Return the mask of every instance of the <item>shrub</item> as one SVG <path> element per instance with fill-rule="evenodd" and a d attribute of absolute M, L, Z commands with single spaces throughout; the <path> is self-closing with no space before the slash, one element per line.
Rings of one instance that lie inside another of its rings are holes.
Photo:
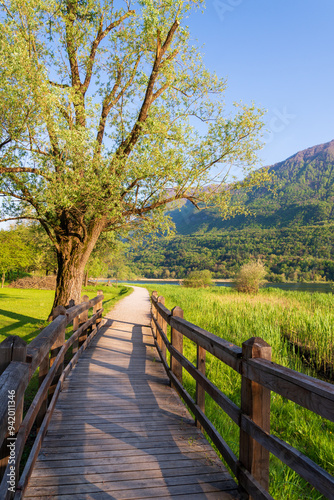
<path fill-rule="evenodd" d="M 259 287 L 263 286 L 266 273 L 265 267 L 263 263 L 259 261 L 245 264 L 241 267 L 236 277 L 235 285 L 236 289 L 240 292 L 247 293 L 258 293 Z"/>
<path fill-rule="evenodd" d="M 208 287 L 208 286 L 212 285 L 212 275 L 210 271 L 208 270 L 204 270 L 200 271 L 194 271 L 190 272 L 188 276 L 183 280 L 183 285 L 187 287 L 198 288 Z"/>

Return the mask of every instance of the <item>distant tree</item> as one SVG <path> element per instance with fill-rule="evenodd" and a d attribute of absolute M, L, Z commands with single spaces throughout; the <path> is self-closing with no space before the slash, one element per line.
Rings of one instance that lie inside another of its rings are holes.
<path fill-rule="evenodd" d="M 247 293 L 257 293 L 259 289 L 264 283 L 264 278 L 266 274 L 266 270 L 264 264 L 259 261 L 255 262 L 255 261 L 243 265 L 239 271 L 236 277 L 235 284 L 236 289 L 240 292 Z"/>
<path fill-rule="evenodd" d="M 183 280 L 183 285 L 187 287 L 196 288 L 203 288 L 212 285 L 212 275 L 210 271 L 208 270 L 203 270 L 201 271 L 193 271 L 189 273 L 187 277 Z"/>
<path fill-rule="evenodd" d="M 15 230 L 0 230 L 0 264 L 1 286 L 3 288 L 7 273 L 14 270 L 23 270 L 33 263 L 33 253 L 32 248 L 26 245 Z"/>

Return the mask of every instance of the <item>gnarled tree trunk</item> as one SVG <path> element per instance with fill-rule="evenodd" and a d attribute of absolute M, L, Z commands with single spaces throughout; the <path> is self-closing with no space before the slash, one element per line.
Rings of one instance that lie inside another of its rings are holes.
<path fill-rule="evenodd" d="M 62 237 L 58 239 L 57 257 L 58 265 L 56 290 L 53 308 L 59 305 L 69 307 L 81 303 L 81 293 L 84 277 L 84 270 L 90 255 L 101 233 L 103 225 L 101 224 L 88 233 L 85 239 L 79 240 L 76 236 L 71 236 L 66 238 Z"/>

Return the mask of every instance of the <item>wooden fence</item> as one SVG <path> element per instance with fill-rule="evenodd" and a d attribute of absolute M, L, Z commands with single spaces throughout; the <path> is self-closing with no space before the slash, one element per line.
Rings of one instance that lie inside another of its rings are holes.
<path fill-rule="evenodd" d="M 156 347 L 172 384 L 195 416 L 197 425 L 202 427 L 217 448 L 239 482 L 239 486 L 245 497 L 256 500 L 273 499 L 268 492 L 269 480 L 269 453 L 273 454 L 307 481 L 329 500 L 334 500 L 334 478 L 306 456 L 285 442 L 270 433 L 270 391 L 275 392 L 292 401 L 331 421 L 334 421 L 334 386 L 271 362 L 271 347 L 261 338 L 253 338 L 243 343 L 242 349 L 185 320 L 181 308 L 175 307 L 170 312 L 165 306 L 164 297 L 158 297 L 154 291 L 151 298 L 152 308 L 152 328 Z M 241 375 L 241 408 L 237 406 L 206 377 L 205 370 L 206 351 L 210 353 Z M 205 392 L 209 395 L 232 420 L 240 427 L 239 456 L 238 459 L 205 414 Z M 197 366 L 193 365 L 183 354 L 183 335 L 197 345 Z M 182 371 L 183 367 L 196 380 L 196 402 L 188 393 L 182 385 Z M 167 335 L 167 324 L 171 327 L 170 342 Z M 170 366 L 167 361 L 166 350 L 170 353 Z"/>
<path fill-rule="evenodd" d="M 34 465 L 65 378 L 76 363 L 80 355 L 86 348 L 102 324 L 102 304 L 103 298 L 102 291 L 97 291 L 98 295 L 93 299 L 89 300 L 88 296 L 82 296 L 82 303 L 68 309 L 58 306 L 52 313 L 53 321 L 28 345 L 20 337 L 14 336 L 9 337 L 0 344 L 0 445 L 0 472 L 2 479 L 0 487 L 0 500 L 6 500 L 12 498 L 15 491 L 15 500 L 21 498 Z M 39 389 L 23 419 L 23 407 L 25 391 L 33 375 L 39 367 Z M 35 421 L 37 425 L 38 432 L 27 461 L 20 477 L 19 472 L 20 464 L 25 444 Z M 65 329 L 73 322 L 73 331 L 69 339 L 65 341 Z M 64 358 L 71 346 L 72 348 L 72 357 L 65 367 Z M 88 312 L 93 307 L 93 315 L 88 320 Z"/>

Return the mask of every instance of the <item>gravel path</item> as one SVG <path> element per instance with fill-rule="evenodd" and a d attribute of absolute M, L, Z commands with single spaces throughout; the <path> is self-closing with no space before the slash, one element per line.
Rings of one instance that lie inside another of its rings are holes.
<path fill-rule="evenodd" d="M 113 320 L 125 320 L 130 323 L 138 325 L 149 326 L 150 324 L 150 301 L 149 292 L 145 288 L 133 287 L 133 292 L 116 304 L 116 306 L 104 317 Z"/>

